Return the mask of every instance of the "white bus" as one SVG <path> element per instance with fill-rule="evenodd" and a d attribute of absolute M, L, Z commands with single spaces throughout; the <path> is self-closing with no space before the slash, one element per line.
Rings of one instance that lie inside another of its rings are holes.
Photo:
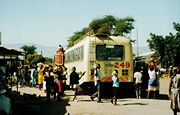
<path fill-rule="evenodd" d="M 105 85 L 101 85 L 104 87 L 106 85 L 110 86 L 112 85 L 111 75 L 113 70 L 118 70 L 120 79 L 120 88 L 128 91 L 129 93 L 129 90 L 133 90 L 133 56 L 132 47 L 130 39 L 124 38 L 126 37 L 114 36 L 102 36 L 92 35 L 90 36 L 86 36 L 81 40 L 78 42 L 73 46 L 65 50 L 65 59 L 64 64 L 68 69 L 68 74 L 72 73 L 71 72 L 71 67 L 76 67 L 77 72 L 81 72 L 86 71 L 85 75 L 80 79 L 80 84 L 83 84 L 88 86 L 93 86 L 94 80 L 94 63 L 99 63 L 101 66 L 101 83 Z M 69 75 L 67 79 L 67 85 L 69 82 Z M 103 90 L 106 92 L 107 89 Z"/>

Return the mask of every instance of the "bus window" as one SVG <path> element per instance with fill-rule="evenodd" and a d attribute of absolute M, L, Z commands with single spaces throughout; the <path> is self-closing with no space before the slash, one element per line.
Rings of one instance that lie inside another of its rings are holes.
<path fill-rule="evenodd" d="M 106 61 L 110 60 L 114 61 L 123 60 L 124 58 L 124 46 L 122 45 L 97 45 L 96 48 L 96 59 L 100 61 L 104 61 L 108 60 Z"/>
<path fill-rule="evenodd" d="M 122 76 L 128 76 L 128 69 L 122 69 Z"/>

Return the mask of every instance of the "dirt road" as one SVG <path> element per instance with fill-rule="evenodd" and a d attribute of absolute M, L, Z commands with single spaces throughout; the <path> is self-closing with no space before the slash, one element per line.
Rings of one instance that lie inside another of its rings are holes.
<path fill-rule="evenodd" d="M 67 96 L 63 97 L 63 102 L 57 102 L 53 99 L 51 99 L 51 103 L 46 103 L 48 102 L 43 101 L 37 105 L 37 110 L 32 114 L 43 115 L 172 115 L 172 112 L 170 108 L 170 100 L 167 99 L 169 79 L 165 78 L 160 80 L 160 93 L 162 97 L 159 99 L 140 99 L 130 98 L 118 99 L 117 105 L 115 106 L 110 103 L 110 99 L 102 99 L 102 103 L 98 103 L 95 101 L 91 101 L 90 97 L 86 95 L 77 96 L 77 101 L 72 101 L 73 95 L 73 91 L 65 91 L 66 95 Z M 36 89 L 32 88 L 21 88 L 19 89 L 21 93 L 29 93 L 33 94 L 34 93 L 38 95 L 45 96 L 45 94 L 43 91 L 39 91 L 36 87 Z M 180 115 L 180 113 L 177 114 Z"/>

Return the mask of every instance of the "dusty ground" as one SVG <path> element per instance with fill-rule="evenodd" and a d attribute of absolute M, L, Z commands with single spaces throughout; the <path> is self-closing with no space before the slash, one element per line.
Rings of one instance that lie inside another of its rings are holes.
<path fill-rule="evenodd" d="M 86 95 L 82 95 L 77 97 L 77 101 L 72 101 L 73 95 L 73 91 L 69 90 L 65 92 L 66 96 L 64 97 L 63 98 L 63 102 L 57 102 L 52 98 L 50 103 L 47 103 L 45 99 L 45 93 L 36 88 L 21 88 L 18 90 L 22 93 L 20 94 L 27 93 L 32 94 L 41 95 L 41 97 L 38 104 L 28 107 L 33 111 L 28 113 L 30 114 L 37 115 L 172 115 L 172 112 L 170 108 L 170 100 L 167 99 L 168 89 L 169 78 L 165 78 L 160 80 L 160 90 L 161 98 L 159 99 L 140 99 L 130 98 L 118 99 L 118 104 L 115 106 L 110 103 L 110 99 L 102 99 L 102 103 L 97 103 L 95 100 L 94 102 L 90 100 L 90 97 Z"/>

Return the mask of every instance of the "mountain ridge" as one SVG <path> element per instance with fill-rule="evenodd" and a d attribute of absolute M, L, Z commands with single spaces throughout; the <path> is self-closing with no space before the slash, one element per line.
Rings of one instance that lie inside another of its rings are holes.
<path fill-rule="evenodd" d="M 27 45 L 28 46 L 33 45 L 37 48 L 36 51 L 39 55 L 40 54 L 42 53 L 43 56 L 53 58 L 58 48 L 58 46 L 46 46 L 38 44 L 30 43 L 16 43 L 12 44 L 4 44 L 2 45 L 8 48 L 17 49 L 15 50 L 20 50 L 23 45 Z"/>
<path fill-rule="evenodd" d="M 43 56 L 46 57 L 54 58 L 54 56 L 59 47 L 60 46 L 46 46 L 38 44 L 30 43 L 16 43 L 12 44 L 1 44 L 4 46 L 8 48 L 17 49 L 15 50 L 20 50 L 20 48 L 24 45 L 33 45 L 37 48 L 36 51 L 39 55 L 40 54 L 42 53 Z M 140 46 L 138 49 L 139 54 L 150 51 L 149 47 L 145 46 Z M 133 46 L 133 52 L 136 56 L 137 52 L 137 48 Z"/>

